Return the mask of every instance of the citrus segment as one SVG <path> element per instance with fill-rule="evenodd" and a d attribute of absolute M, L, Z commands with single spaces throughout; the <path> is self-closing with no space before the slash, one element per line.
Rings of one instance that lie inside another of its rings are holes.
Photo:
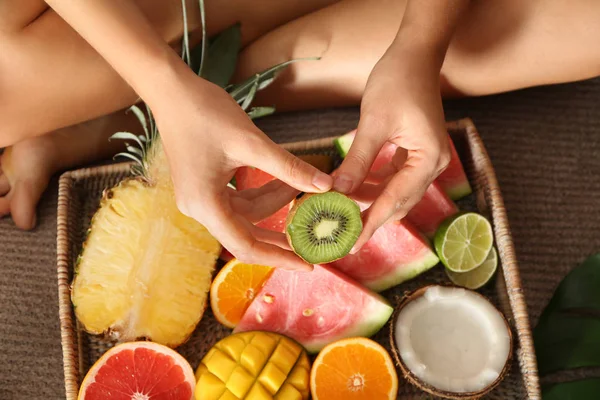
<path fill-rule="evenodd" d="M 479 289 L 489 282 L 494 275 L 496 271 L 498 263 L 497 252 L 493 246 L 485 261 L 478 267 L 470 271 L 462 273 L 453 272 L 446 268 L 446 272 L 449 278 L 455 285 L 474 290 Z"/>
<path fill-rule="evenodd" d="M 181 355 L 167 347 L 151 342 L 131 342 L 115 346 L 104 354 L 92 367 L 87 374 L 81 386 L 78 400 L 102 400 L 106 399 L 125 400 L 135 400 L 139 399 L 152 400 L 191 400 L 196 382 L 192 368 Z"/>
<path fill-rule="evenodd" d="M 493 245 L 493 231 L 490 223 L 486 218 L 479 214 L 472 212 L 464 212 L 451 217 L 444 221 L 436 233 L 434 241 L 435 247 L 439 257 L 443 264 L 450 270 L 454 272 L 468 272 L 480 266 L 486 259 Z"/>
<path fill-rule="evenodd" d="M 241 319 L 246 309 L 258 293 L 274 269 L 271 267 L 254 264 L 245 264 L 234 258 L 224 266 L 214 279 L 210 292 L 211 308 L 217 320 L 222 324 L 230 328 L 234 328 Z"/>
<path fill-rule="evenodd" d="M 253 331 L 231 335 L 218 342 L 204 357 L 196 372 L 197 383 L 194 396 L 199 400 L 246 399 L 267 399 L 298 400 L 309 399 L 309 384 L 310 364 L 305 350 L 298 344 L 285 336 L 273 333 Z"/>
<path fill-rule="evenodd" d="M 396 399 L 398 388 L 398 378 L 394 365 L 390 356 L 382 346 L 372 340 L 365 338 L 349 338 L 328 345 L 320 352 L 315 361 L 311 373 L 311 394 L 315 400 L 340 400 L 363 399 L 367 400 L 378 399 Z"/>

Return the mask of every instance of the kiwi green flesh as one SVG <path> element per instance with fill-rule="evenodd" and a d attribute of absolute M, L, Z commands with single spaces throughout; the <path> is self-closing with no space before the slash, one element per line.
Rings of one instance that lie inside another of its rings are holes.
<path fill-rule="evenodd" d="M 294 251 L 307 262 L 314 264 L 328 263 L 343 257 L 349 253 L 362 231 L 362 222 L 359 206 L 352 200 L 342 194 L 335 192 L 329 192 L 321 194 L 313 195 L 300 204 L 293 218 L 286 228 Z"/>

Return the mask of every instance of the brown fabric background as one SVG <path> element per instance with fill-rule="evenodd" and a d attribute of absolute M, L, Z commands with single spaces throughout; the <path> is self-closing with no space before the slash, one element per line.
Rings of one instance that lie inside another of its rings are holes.
<path fill-rule="evenodd" d="M 600 79 L 572 84 L 531 89 L 491 97 L 448 101 L 445 105 L 447 120 L 471 116 L 483 138 L 498 175 L 513 233 L 532 324 L 534 324 L 557 284 L 568 271 L 591 254 L 600 250 L 600 111 Z M 0 399 L 64 399 L 61 346 L 58 316 L 55 257 L 57 189 L 55 181 L 45 195 L 39 207 L 39 227 L 33 232 L 26 233 L 16 230 L 10 219 L 0 220 Z M 358 117 L 357 109 L 341 109 L 298 113 L 274 116 L 258 122 L 260 126 L 277 141 L 287 142 L 343 133 L 355 127 Z"/>

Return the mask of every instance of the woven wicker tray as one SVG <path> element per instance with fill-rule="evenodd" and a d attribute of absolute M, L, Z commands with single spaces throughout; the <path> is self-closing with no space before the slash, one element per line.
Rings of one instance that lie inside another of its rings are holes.
<path fill-rule="evenodd" d="M 541 399 L 535 355 L 528 316 L 512 240 L 503 201 L 493 167 L 480 137 L 470 119 L 448 123 L 448 127 L 475 192 L 458 203 L 462 209 L 479 211 L 488 217 L 492 222 L 501 265 L 497 278 L 482 291 L 505 315 L 509 321 L 515 340 L 513 362 L 509 373 L 505 379 L 486 399 Z M 81 249 L 82 242 L 91 218 L 98 206 L 102 190 L 112 186 L 129 174 L 129 164 L 117 164 L 68 172 L 61 176 L 59 186 L 58 213 L 57 264 L 60 320 L 66 394 L 68 400 L 76 400 L 80 384 L 88 369 L 111 345 L 82 331 L 75 318 L 70 297 L 70 289 L 74 263 Z M 209 308 L 189 341 L 178 349 L 195 369 L 204 354 L 217 341 L 231 332 L 214 320 Z M 438 266 L 415 279 L 383 293 L 392 302 L 406 291 L 435 282 L 449 283 L 442 268 Z M 337 156 L 331 138 L 282 145 L 294 154 L 323 153 Z M 401 379 L 398 399 L 432 399 Z M 389 349 L 387 325 L 373 338 Z"/>

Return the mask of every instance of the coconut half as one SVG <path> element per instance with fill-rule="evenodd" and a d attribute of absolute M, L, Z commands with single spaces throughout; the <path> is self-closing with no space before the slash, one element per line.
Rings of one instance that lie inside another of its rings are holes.
<path fill-rule="evenodd" d="M 413 384 L 423 390 L 439 397 L 462 400 L 479 398 L 494 389 L 502 380 L 508 371 L 512 354 L 512 334 L 505 317 L 483 296 L 475 291 L 453 286 L 432 285 L 420 289 L 405 297 L 398 306 L 391 321 L 390 338 L 394 357 L 405 377 Z"/>

